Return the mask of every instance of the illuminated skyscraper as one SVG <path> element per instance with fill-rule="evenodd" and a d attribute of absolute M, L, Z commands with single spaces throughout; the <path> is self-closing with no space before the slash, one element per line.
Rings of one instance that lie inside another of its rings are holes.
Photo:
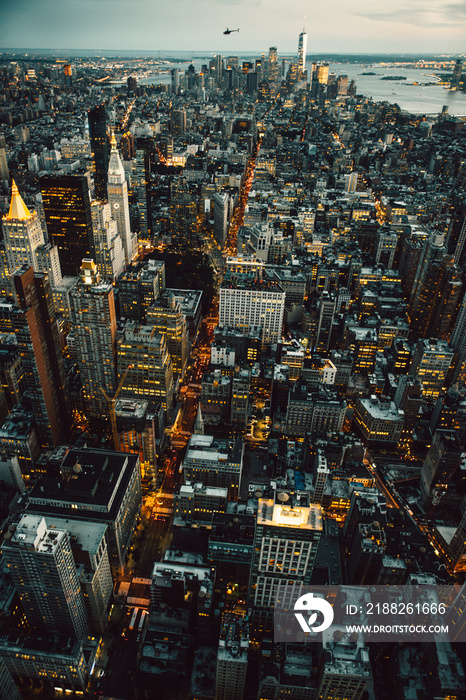
<path fill-rule="evenodd" d="M 92 415 L 100 416 L 108 411 L 107 401 L 101 392 L 102 387 L 109 397 L 113 397 L 116 387 L 116 319 L 113 286 L 106 282 L 101 282 L 94 260 L 83 259 L 80 278 L 77 288 L 70 294 L 72 331 L 75 341 L 78 363 L 83 387 L 85 411 Z"/>
<path fill-rule="evenodd" d="M 276 590 L 279 585 L 286 599 L 294 595 L 299 596 L 302 586 L 310 583 L 322 530 L 322 511 L 320 506 L 309 502 L 309 494 L 284 491 L 274 491 L 272 498 L 259 498 L 251 573 L 248 605 L 252 612 L 253 625 L 256 635 L 270 631 Z"/>
<path fill-rule="evenodd" d="M 277 47 L 269 47 L 268 66 L 268 82 L 277 82 L 278 78 L 278 66 Z"/>
<path fill-rule="evenodd" d="M 129 319 L 141 321 L 145 324 L 147 308 L 154 304 L 161 292 L 165 287 L 165 265 L 163 261 L 147 260 L 142 263 L 133 263 L 118 280 L 120 311 L 121 316 Z"/>
<path fill-rule="evenodd" d="M 164 337 L 151 326 L 127 322 L 124 331 L 118 341 L 118 373 L 120 378 L 130 365 L 120 396 L 131 398 L 137 397 L 161 403 L 169 416 L 173 405 L 174 387 L 172 364 Z"/>
<path fill-rule="evenodd" d="M 237 328 L 246 336 L 250 331 L 261 328 L 262 346 L 278 342 L 281 335 L 285 304 L 285 292 L 277 285 L 272 282 L 249 280 L 245 274 L 244 279 L 232 280 L 230 276 L 225 275 L 220 291 L 219 310 L 219 325 Z"/>
<path fill-rule="evenodd" d="M 316 77 L 318 82 L 323 85 L 327 85 L 328 81 L 329 71 L 329 64 L 326 63 L 317 65 L 316 70 Z"/>
<path fill-rule="evenodd" d="M 116 221 L 117 231 L 121 239 L 124 249 L 126 265 L 128 265 L 137 253 L 137 235 L 131 234 L 127 184 L 124 170 L 116 145 L 116 140 L 114 135 L 112 135 L 111 144 L 111 150 L 108 174 L 108 201 L 111 208 L 111 216 Z"/>
<path fill-rule="evenodd" d="M 149 186 L 149 155 L 146 149 L 139 147 L 136 151 L 136 172 L 135 183 L 137 190 L 139 217 L 139 224 L 140 236 L 144 238 L 148 238 L 150 229 L 149 222 L 149 208 L 148 204 L 149 194 L 148 190 Z"/>
<path fill-rule="evenodd" d="M 3 232 L 8 265 L 11 273 L 23 265 L 28 265 L 37 270 L 36 253 L 37 248 L 44 243 L 44 237 L 37 211 L 30 213 L 19 193 L 14 179 L 12 185 L 12 196 L 8 214 L 3 217 Z"/>
<path fill-rule="evenodd" d="M 147 309 L 146 317 L 147 323 L 153 326 L 157 332 L 164 336 L 173 367 L 173 372 L 176 378 L 184 376 L 189 352 L 189 341 L 188 328 L 185 315 L 181 312 L 180 303 L 176 299 L 173 293 L 168 290 L 167 294 L 157 300 L 155 304 Z"/>
<path fill-rule="evenodd" d="M 454 354 L 447 342 L 433 338 L 429 340 L 420 338 L 417 342 L 412 361 L 409 370 L 409 375 L 418 377 L 422 385 L 423 396 L 437 399 L 440 393 L 445 386 L 447 374 L 451 366 Z"/>
<path fill-rule="evenodd" d="M 68 435 L 70 414 L 68 390 L 60 342 L 53 304 L 52 294 L 47 275 L 34 273 L 32 267 L 22 266 L 13 276 L 13 284 L 18 307 L 11 312 L 11 319 L 21 353 L 26 379 L 40 441 L 43 446 L 52 447 L 63 441 Z"/>
<path fill-rule="evenodd" d="M 38 630 L 66 635 L 74 634 L 77 639 L 85 639 L 89 632 L 89 623 L 79 579 L 78 571 L 72 553 L 69 534 L 65 529 L 48 528 L 44 516 L 28 514 L 22 517 L 11 537 L 4 540 L 2 551 L 21 601 L 29 624 Z"/>
<path fill-rule="evenodd" d="M 58 247 L 61 267 L 63 275 L 76 276 L 81 266 L 82 260 L 93 256 L 93 235 L 89 191 L 89 185 L 86 175 L 61 175 L 59 176 L 46 176 L 41 179 L 40 183 L 48 234 L 52 243 Z"/>
<path fill-rule="evenodd" d="M 306 63 L 307 41 L 307 34 L 304 27 L 302 31 L 299 36 L 298 49 L 298 75 L 302 73 L 306 70 Z"/>
<path fill-rule="evenodd" d="M 107 199 L 107 176 L 109 164 L 107 133 L 107 118 L 105 105 L 101 104 L 88 111 L 89 132 L 95 171 L 94 172 L 95 198 L 102 201 Z"/>

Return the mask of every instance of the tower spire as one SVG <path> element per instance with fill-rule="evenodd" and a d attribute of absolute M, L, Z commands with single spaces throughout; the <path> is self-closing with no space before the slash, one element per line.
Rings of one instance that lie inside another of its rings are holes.
<path fill-rule="evenodd" d="M 203 435 L 204 433 L 204 422 L 202 414 L 201 406 L 200 401 L 198 407 L 198 408 L 194 424 L 194 434 L 198 434 Z"/>
<path fill-rule="evenodd" d="M 19 192 L 19 191 L 17 186 L 13 178 L 12 183 L 12 194 L 9 212 L 6 218 L 12 220 L 24 220 L 30 218 L 31 214 L 25 204 Z"/>

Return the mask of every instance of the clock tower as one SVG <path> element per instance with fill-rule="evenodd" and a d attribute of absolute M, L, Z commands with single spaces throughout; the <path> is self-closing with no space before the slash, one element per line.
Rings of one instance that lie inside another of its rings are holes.
<path fill-rule="evenodd" d="M 126 265 L 129 265 L 137 253 L 137 235 L 131 233 L 129 210 L 127 184 L 124 169 L 117 149 L 115 135 L 112 133 L 111 146 L 111 150 L 108 174 L 108 201 L 110 205 L 113 219 L 116 221 L 118 233 L 121 237 L 125 254 L 125 259 Z"/>

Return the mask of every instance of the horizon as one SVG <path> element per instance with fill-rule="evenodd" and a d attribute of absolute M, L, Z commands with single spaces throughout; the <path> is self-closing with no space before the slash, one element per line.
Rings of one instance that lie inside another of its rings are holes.
<path fill-rule="evenodd" d="M 190 55 L 195 58 L 201 58 L 206 55 L 218 55 L 222 53 L 221 49 L 192 50 L 188 49 L 120 49 L 114 48 L 104 49 L 90 48 L 36 47 L 6 47 L 0 46 L 0 55 L 5 53 L 12 54 L 18 53 L 23 56 L 31 54 L 52 55 L 56 53 L 65 53 L 72 54 L 77 53 L 87 56 L 91 54 L 109 54 L 119 56 L 126 54 L 136 54 L 136 57 L 144 57 L 157 54 L 162 58 L 174 54 L 183 54 Z M 348 57 L 379 57 L 384 56 L 410 59 L 414 57 L 428 59 L 455 58 L 466 58 L 466 52 L 430 52 L 422 51 L 418 52 L 412 51 L 376 51 L 366 52 L 325 50 L 321 51 L 307 52 L 307 62 L 313 57 L 326 55 Z M 253 50 L 254 49 L 236 51 L 235 55 L 260 55 L 268 50 L 261 49 Z M 295 56 L 296 52 L 278 50 L 278 54 L 284 57 Z M 222 51 L 226 56 L 229 52 Z"/>

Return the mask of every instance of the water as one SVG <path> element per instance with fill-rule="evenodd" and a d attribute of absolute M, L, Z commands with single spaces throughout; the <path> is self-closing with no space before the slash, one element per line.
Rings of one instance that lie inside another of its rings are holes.
<path fill-rule="evenodd" d="M 337 74 L 347 74 L 350 80 L 355 78 L 357 86 L 357 93 L 369 97 L 376 101 L 385 101 L 398 104 L 402 110 L 415 114 L 436 115 L 441 112 L 444 105 L 448 106 L 448 112 L 452 115 L 462 116 L 466 115 L 466 93 L 448 90 L 443 85 L 423 85 L 423 83 L 437 83 L 437 78 L 430 69 L 421 69 L 397 67 L 393 68 L 377 65 L 370 67 L 359 64 L 330 64 L 330 72 Z M 407 80 L 380 80 L 385 76 L 405 76 Z M 376 75 L 363 75 L 363 71 L 376 73 Z M 414 81 L 421 84 L 413 85 Z"/>
<path fill-rule="evenodd" d="M 379 65 L 372 66 L 350 63 L 330 63 L 330 72 L 337 75 L 344 74 L 348 75 L 349 80 L 356 79 L 357 93 L 371 98 L 375 101 L 385 101 L 398 104 L 403 111 L 415 114 L 436 115 L 440 113 L 444 105 L 448 106 L 448 111 L 450 115 L 466 116 L 466 93 L 448 90 L 443 85 L 424 85 L 428 83 L 437 83 L 437 77 L 431 70 L 399 67 L 391 68 Z M 192 60 L 167 66 L 167 73 L 140 79 L 140 84 L 170 84 L 171 78 L 169 71 L 171 67 L 176 67 L 183 73 L 191 63 L 195 66 L 196 72 L 200 71 L 203 64 L 208 64 L 209 58 L 205 56 L 201 58 L 194 57 Z M 407 80 L 380 80 L 385 76 L 405 76 Z M 247 60 L 242 55 L 239 60 Z M 367 75 L 368 71 L 376 75 Z M 415 81 L 420 84 L 414 86 Z"/>

